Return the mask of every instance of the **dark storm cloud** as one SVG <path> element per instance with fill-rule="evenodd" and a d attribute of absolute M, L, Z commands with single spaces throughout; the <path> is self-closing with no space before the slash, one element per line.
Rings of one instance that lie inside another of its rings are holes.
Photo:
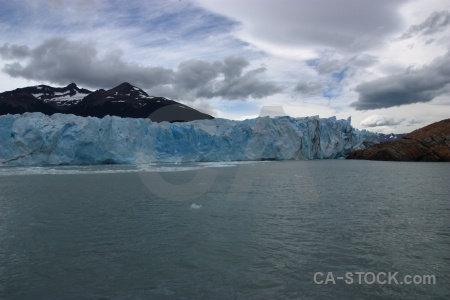
<path fill-rule="evenodd" d="M 78 43 L 62 38 L 55 38 L 44 42 L 33 49 L 23 46 L 5 44 L 0 49 L 0 54 L 3 58 L 14 59 L 27 59 L 23 62 L 17 61 L 5 65 L 3 71 L 13 77 L 19 77 L 32 80 L 50 82 L 63 85 L 73 82 L 92 88 L 107 88 L 112 87 L 122 82 L 127 81 L 150 91 L 166 91 L 169 95 L 189 100 L 198 97 L 207 98 L 220 97 L 231 100 L 237 99 L 244 100 L 249 97 L 260 98 L 280 92 L 281 88 L 272 82 L 260 80 L 258 76 L 266 70 L 261 68 L 243 72 L 249 63 L 246 59 L 239 57 L 229 57 L 221 61 L 210 62 L 201 60 L 190 60 L 179 63 L 178 71 L 161 67 L 150 67 L 129 63 L 124 61 L 120 52 L 112 52 L 100 58 L 94 44 Z"/>
<path fill-rule="evenodd" d="M 404 105 L 421 102 L 429 102 L 438 96 L 449 92 L 450 76 L 450 51 L 447 54 L 434 60 L 428 65 L 420 69 L 408 69 L 405 73 L 388 76 L 369 82 L 363 83 L 357 86 L 355 90 L 359 93 L 359 100 L 350 104 L 358 110 L 365 110 L 385 108 Z"/>
<path fill-rule="evenodd" d="M 211 63 L 206 61 L 198 60 L 189 60 L 179 64 L 175 79 L 173 83 L 177 88 L 189 90 L 197 89 L 203 87 L 205 83 L 210 82 L 218 76 L 220 72 L 220 63 Z"/>
<path fill-rule="evenodd" d="M 0 49 L 0 56 L 4 59 L 20 59 L 28 57 L 30 54 L 30 50 L 27 46 L 21 45 L 23 46 L 15 45 L 4 44 Z"/>
<path fill-rule="evenodd" d="M 59 84 L 66 84 L 72 82 L 91 87 L 112 87 L 122 82 L 127 81 L 149 88 L 161 84 L 166 84 L 170 82 L 174 75 L 174 71 L 160 67 L 145 67 L 124 62 L 121 57 L 121 53 L 111 53 L 104 57 L 100 58 L 94 45 L 83 43 L 77 43 L 61 38 L 56 38 L 45 41 L 39 46 L 29 51 L 28 57 L 30 59 L 25 64 L 17 62 L 10 64 L 6 64 L 3 70 L 12 77 L 21 77 L 27 79 L 39 81 L 47 81 Z"/>
<path fill-rule="evenodd" d="M 257 78 L 257 75 L 266 71 L 265 67 L 249 71 L 238 77 L 227 78 L 215 84 L 209 85 L 198 91 L 197 96 L 206 98 L 219 97 L 230 100 L 241 100 L 248 97 L 257 98 L 261 98 L 275 94 L 282 91 L 283 89 L 275 83 L 268 81 L 263 81 Z"/>
<path fill-rule="evenodd" d="M 243 69 L 249 65 L 248 61 L 241 57 L 229 57 L 225 59 L 221 69 L 226 79 L 232 79 L 241 76 Z"/>
<path fill-rule="evenodd" d="M 399 39 L 407 39 L 415 35 L 420 34 L 425 35 L 429 35 L 445 30 L 450 24 L 450 12 L 446 11 L 441 11 L 437 12 L 433 12 L 425 21 L 421 23 L 416 25 L 412 25 Z"/>
<path fill-rule="evenodd" d="M 266 68 L 261 68 L 250 70 L 244 73 L 244 68 L 248 66 L 249 62 L 243 58 L 235 57 L 229 57 L 221 61 L 209 62 L 198 60 L 192 60 L 181 63 L 178 68 L 172 88 L 172 94 L 180 93 L 182 94 L 191 93 L 193 97 L 206 98 L 210 98 L 219 97 L 230 100 L 242 100 L 248 97 L 261 98 L 280 92 L 283 89 L 271 81 L 263 81 L 258 78 L 259 74 L 265 72 Z"/>

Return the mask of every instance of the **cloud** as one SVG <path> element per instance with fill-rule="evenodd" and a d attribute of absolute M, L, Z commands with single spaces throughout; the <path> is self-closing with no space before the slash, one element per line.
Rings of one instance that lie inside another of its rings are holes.
<path fill-rule="evenodd" d="M 74 42 L 64 38 L 55 38 L 43 42 L 42 44 L 32 49 L 24 46 L 4 44 L 0 49 L 0 55 L 4 58 L 21 60 L 6 64 L 3 71 L 12 77 L 18 77 L 31 80 L 46 81 L 62 85 L 74 82 L 86 86 L 96 88 L 105 88 L 112 87 L 124 81 L 130 82 L 144 89 L 164 93 L 163 96 L 169 96 L 191 100 L 198 98 L 210 98 L 219 97 L 229 100 L 252 98 L 262 98 L 279 92 L 283 89 L 273 82 L 259 79 L 259 74 L 266 72 L 265 68 L 246 70 L 250 63 L 243 57 L 227 57 L 223 61 L 217 60 L 212 62 L 201 60 L 189 60 L 179 63 L 178 69 L 174 70 L 156 66 L 144 66 L 124 61 L 120 51 L 112 51 L 100 57 L 94 44 Z"/>
<path fill-rule="evenodd" d="M 244 100 L 250 97 L 255 98 L 263 98 L 281 92 L 284 88 L 271 81 L 265 81 L 258 78 L 260 74 L 265 72 L 266 68 L 259 68 L 243 71 L 250 63 L 244 58 L 240 57 L 228 57 L 221 61 L 217 60 L 212 62 L 201 60 L 190 60 L 182 62 L 178 65 L 178 69 L 174 74 L 174 79 L 171 85 L 157 87 L 151 92 L 159 94 L 168 95 L 173 98 L 189 100 L 193 100 L 199 98 L 221 98 L 227 100 Z"/>
<path fill-rule="evenodd" d="M 378 57 L 364 53 L 357 54 L 343 55 L 333 52 L 322 51 L 321 57 L 313 59 L 306 60 L 306 65 L 317 72 L 319 76 L 314 79 L 312 77 L 308 80 L 304 79 L 300 80 L 294 88 L 294 92 L 295 92 L 305 95 L 320 95 L 328 99 L 339 97 L 344 91 L 345 87 L 352 83 L 355 75 L 359 75 L 363 69 L 371 66 L 378 62 Z"/>
<path fill-rule="evenodd" d="M 321 93 L 324 87 L 322 83 L 300 80 L 297 84 L 294 89 L 294 93 L 295 92 L 306 95 L 315 95 Z"/>
<path fill-rule="evenodd" d="M 325 59 L 325 60 L 320 61 L 316 67 L 315 68 L 319 75 L 333 73 L 339 71 L 343 68 L 341 63 L 340 61 L 335 59 L 329 60 Z"/>
<path fill-rule="evenodd" d="M 40 0 L 0 1 L 1 5 L 0 16 L 0 46 L 6 42 L 13 44 L 25 44 L 31 47 L 42 43 L 42 41 L 57 37 L 65 37 L 70 40 L 87 41 L 94 41 L 99 53 L 104 53 L 113 47 L 122 50 L 127 61 L 132 61 L 138 64 L 157 65 L 173 68 L 180 62 L 192 58 L 196 58 L 208 60 L 215 60 L 230 56 L 244 56 L 248 57 L 255 53 L 250 49 L 242 49 L 246 45 L 231 34 L 237 22 L 204 10 L 192 1 L 167 0 L 163 1 L 142 1 L 132 0 L 128 1 L 82 0 Z"/>
<path fill-rule="evenodd" d="M 180 63 L 178 67 L 178 71 L 173 82 L 175 86 L 182 89 L 191 90 L 201 88 L 206 82 L 210 82 L 218 76 L 220 71 L 218 63 L 211 63 L 206 61 L 198 60 L 191 60 Z"/>
<path fill-rule="evenodd" d="M 446 11 L 435 12 L 431 13 L 429 17 L 423 22 L 419 24 L 410 26 L 409 29 L 398 39 L 406 39 L 410 38 L 415 35 L 421 34 L 422 35 L 429 35 L 445 30 L 450 24 L 450 12 Z"/>
<path fill-rule="evenodd" d="M 388 126 L 392 126 L 397 125 L 401 123 L 401 121 L 395 121 L 394 118 L 388 118 L 384 116 L 375 114 L 368 117 L 362 121 L 361 121 L 360 125 L 364 127 L 369 127 Z"/>
<path fill-rule="evenodd" d="M 308 1 L 286 0 L 281 3 L 270 0 L 249 0 L 243 5 L 241 0 L 218 0 L 214 1 L 198 0 L 198 3 L 207 9 L 237 21 L 241 23 L 241 29 L 238 33 L 239 37 L 245 41 L 258 46 L 269 52 L 280 47 L 291 49 L 310 47 L 328 47 L 350 51 L 361 49 L 368 49 L 381 43 L 384 38 L 401 28 L 401 20 L 398 14 L 398 8 L 404 1 L 381 0 L 377 1 L 345 0 L 340 1 L 330 0 L 320 0 L 313 3 Z"/>
<path fill-rule="evenodd" d="M 358 100 L 350 105 L 358 110 L 365 110 L 385 108 L 423 102 L 428 102 L 441 95 L 449 93 L 450 75 L 450 51 L 443 56 L 437 58 L 429 64 L 419 69 L 412 69 L 408 68 L 406 72 L 380 78 L 373 81 L 360 84 L 355 89 L 359 94 Z"/>
<path fill-rule="evenodd" d="M 16 62 L 10 64 L 6 64 L 3 71 L 13 77 L 19 77 L 31 80 L 42 81 L 47 81 L 62 85 L 73 82 L 90 87 L 111 87 L 125 81 L 133 82 L 134 84 L 149 88 L 162 84 L 167 84 L 171 82 L 174 75 L 172 70 L 160 67 L 146 67 L 135 64 L 126 63 L 122 58 L 120 52 L 111 52 L 103 57 L 99 57 L 97 50 L 93 44 L 87 43 L 76 43 L 63 38 L 55 38 L 43 42 L 42 44 L 29 51 L 27 56 L 28 60 L 24 63 Z M 10 47 L 21 47 L 14 45 Z"/>
<path fill-rule="evenodd" d="M 195 95 L 198 97 L 209 98 L 220 97 L 229 100 L 243 100 L 248 97 L 257 98 L 263 98 L 280 92 L 284 89 L 275 83 L 270 81 L 263 81 L 258 78 L 258 75 L 266 71 L 265 68 L 254 69 L 246 72 L 241 75 L 242 69 L 242 65 L 235 65 L 233 69 L 226 60 L 222 67 L 220 61 L 214 64 L 222 69 L 219 73 L 224 75 L 224 79 L 217 79 L 204 83 L 196 90 Z M 232 73 L 227 75 L 227 71 Z M 175 84 L 174 89 L 178 88 Z"/>
<path fill-rule="evenodd" d="M 241 57 L 229 57 L 224 60 L 224 64 L 221 66 L 222 70 L 221 70 L 225 76 L 226 79 L 230 80 L 237 77 L 241 76 L 242 72 L 243 69 L 249 65 L 248 61 Z"/>
<path fill-rule="evenodd" d="M 28 57 L 30 54 L 30 50 L 28 46 L 22 45 L 10 45 L 6 43 L 1 47 L 0 48 L 0 57 L 1 57 L 8 60 L 11 59 L 19 59 Z"/>
<path fill-rule="evenodd" d="M 244 69 L 250 64 L 247 60 L 241 57 L 229 57 L 221 61 L 208 62 L 201 60 L 189 60 L 179 64 L 178 69 L 175 73 L 173 84 L 169 87 L 164 87 L 161 92 L 170 94 L 173 97 L 183 97 L 184 99 L 203 98 L 211 98 L 218 97 L 229 100 L 243 100 L 249 97 L 258 98 L 262 98 L 282 91 L 282 88 L 270 81 L 263 81 L 258 78 L 258 75 L 266 71 L 265 68 L 261 68 L 250 70 L 244 73 Z"/>
<path fill-rule="evenodd" d="M 363 68 L 371 66 L 378 62 L 378 58 L 375 56 L 367 54 L 362 53 L 354 56 L 349 59 L 347 63 L 352 66 L 355 67 L 361 67 Z"/>

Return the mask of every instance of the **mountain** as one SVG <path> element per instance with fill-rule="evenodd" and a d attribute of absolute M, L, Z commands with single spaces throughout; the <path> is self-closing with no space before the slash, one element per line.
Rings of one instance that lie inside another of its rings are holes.
<path fill-rule="evenodd" d="M 89 90 L 77 87 L 77 84 L 72 83 L 65 87 L 57 88 L 45 85 L 21 88 L 11 91 L 0 93 L 0 115 L 11 114 L 21 114 L 27 112 L 39 112 L 49 115 L 56 113 L 72 114 L 82 116 L 103 117 L 107 115 L 134 118 L 149 118 L 153 121 L 158 122 L 166 121 L 173 122 L 182 122 L 203 119 L 213 119 L 213 117 L 177 102 L 163 97 L 156 97 L 150 96 L 144 91 L 126 82 L 108 90 L 101 89 L 94 92 Z"/>
<path fill-rule="evenodd" d="M 406 133 L 400 134 L 393 134 L 395 133 L 386 134 L 378 133 L 380 143 L 389 142 L 397 139 L 402 137 L 406 135 Z"/>
<path fill-rule="evenodd" d="M 49 116 L 39 113 L 0 116 L 0 166 L 31 166 L 54 165 L 95 164 L 134 164 L 154 162 L 179 162 L 287 160 L 325 159 L 343 157 L 352 151 L 378 142 L 378 136 L 374 133 L 353 128 L 348 120 L 338 120 L 334 117 L 329 118 L 309 117 L 302 118 L 280 117 L 273 118 L 263 117 L 241 121 L 219 119 L 177 123 L 158 123 L 142 118 L 137 119 L 116 117 L 88 118 L 65 114 L 56 114 Z"/>
<path fill-rule="evenodd" d="M 393 141 L 375 145 L 369 148 L 352 152 L 346 159 L 361 159 L 374 160 L 397 161 L 445 161 L 450 162 L 450 119 L 446 119 L 439 122 L 434 123 L 413 132 Z"/>
<path fill-rule="evenodd" d="M 7 114 L 21 114 L 27 112 L 41 112 L 48 115 L 55 113 L 68 111 L 69 108 L 75 105 L 86 96 L 92 92 L 88 90 L 79 88 L 73 83 L 65 87 L 57 88 L 45 85 L 41 85 L 16 89 L 16 90 L 0 93 L 0 115 Z"/>
<path fill-rule="evenodd" d="M 123 117 L 140 118 L 149 118 L 153 121 L 159 122 L 164 121 L 177 122 L 190 121 L 202 119 L 213 119 L 210 115 L 205 114 L 175 101 L 162 97 L 156 97 L 150 96 L 144 91 L 126 82 L 110 90 L 98 90 L 90 94 L 84 98 L 70 110 L 74 114 L 80 116 L 90 116 L 102 118 L 107 115 Z"/>

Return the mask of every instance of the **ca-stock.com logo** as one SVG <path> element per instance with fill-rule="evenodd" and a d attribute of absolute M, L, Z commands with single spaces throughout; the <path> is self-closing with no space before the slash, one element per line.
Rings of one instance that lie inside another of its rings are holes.
<path fill-rule="evenodd" d="M 222 193 L 226 193 L 228 200 L 233 201 L 244 199 L 254 183 L 254 177 L 245 163 L 229 162 L 199 162 L 187 160 L 178 164 L 172 162 L 165 164 L 154 158 L 154 169 L 150 168 L 140 172 L 139 175 L 143 183 L 151 193 L 162 199 L 174 201 L 187 201 L 197 199 L 212 189 L 212 187 L 219 178 L 219 170 L 216 166 L 225 167 L 230 167 L 225 180 L 231 182 Z M 282 106 L 263 106 L 259 115 L 261 117 L 277 117 L 286 115 Z M 157 110 L 148 117 L 154 121 L 168 120 L 169 116 L 173 116 L 174 107 L 164 107 Z M 172 124 L 166 123 L 158 125 L 160 130 L 170 130 L 170 126 L 191 126 L 181 122 L 190 120 L 182 119 L 182 115 L 178 113 Z M 221 149 L 215 149 L 216 145 L 210 145 L 208 151 L 218 151 Z M 182 152 L 182 149 L 168 149 L 174 152 L 178 150 Z M 161 140 L 157 143 L 165 143 L 165 141 Z M 178 158 L 183 155 L 178 152 Z M 181 135 L 180 139 L 184 139 Z"/>

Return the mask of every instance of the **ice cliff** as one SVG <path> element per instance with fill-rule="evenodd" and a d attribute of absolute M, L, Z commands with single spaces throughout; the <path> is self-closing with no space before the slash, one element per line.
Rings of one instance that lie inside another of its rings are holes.
<path fill-rule="evenodd" d="M 301 160 L 335 158 L 347 155 L 354 149 L 360 149 L 378 142 L 378 136 L 370 132 L 357 130 L 350 125 L 350 119 L 337 121 L 335 117 L 330 118 L 308 117 L 302 118 L 280 117 L 275 118 L 263 117 L 242 121 L 233 121 L 224 119 L 202 120 L 183 123 L 155 123 L 148 119 L 135 119 L 105 116 L 103 119 L 62 114 L 56 114 L 49 116 L 39 113 L 26 113 L 21 115 L 8 115 L 0 116 L 0 165 L 7 166 L 17 165 L 26 166 L 72 164 L 104 164 L 108 163 L 129 164 L 152 162 L 240 161 L 245 160 Z"/>

